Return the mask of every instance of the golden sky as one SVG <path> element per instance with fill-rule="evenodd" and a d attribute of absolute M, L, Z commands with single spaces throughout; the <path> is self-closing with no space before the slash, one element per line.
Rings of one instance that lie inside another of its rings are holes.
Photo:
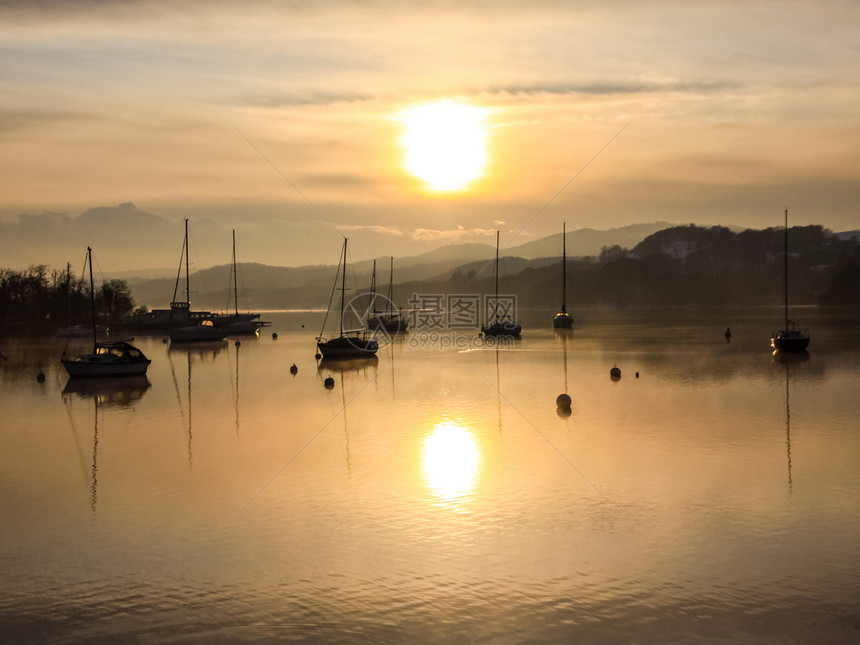
<path fill-rule="evenodd" d="M 607 228 L 652 221 L 759 227 L 779 226 L 788 206 L 793 224 L 821 224 L 834 230 L 860 229 L 860 4 L 852 1 L 708 1 L 353 2 L 101 1 L 22 1 L 0 3 L 0 224 L 21 235 L 20 214 L 63 213 L 75 218 L 87 209 L 126 203 L 170 220 L 209 218 L 225 229 L 244 230 L 246 261 L 255 260 L 255 244 L 277 239 L 284 258 L 259 258 L 268 263 L 295 264 L 336 260 L 340 230 L 370 255 L 406 255 L 451 242 L 491 242 L 498 227 L 504 241 L 526 242 L 562 229 Z M 435 193 L 409 173 L 403 159 L 404 112 L 415 106 L 444 99 L 483 109 L 487 155 L 482 175 L 460 191 Z M 43 262 L 34 218 L 32 244 L 16 250 Z"/>

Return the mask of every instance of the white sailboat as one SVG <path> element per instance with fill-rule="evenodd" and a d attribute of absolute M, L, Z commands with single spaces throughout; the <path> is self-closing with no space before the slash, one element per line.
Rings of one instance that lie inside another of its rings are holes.
<path fill-rule="evenodd" d="M 172 342 L 209 342 L 225 340 L 227 333 L 226 329 L 216 327 L 210 318 L 199 319 L 195 324 L 182 325 L 169 330 L 169 337 Z M 176 301 L 174 291 L 174 300 L 171 304 L 171 311 L 185 311 L 185 321 L 193 320 L 190 308 L 190 287 L 188 233 L 188 219 L 185 218 L 185 234 L 183 248 L 183 252 L 185 271 L 185 302 Z M 180 263 L 180 271 L 182 264 L 182 257 Z"/>

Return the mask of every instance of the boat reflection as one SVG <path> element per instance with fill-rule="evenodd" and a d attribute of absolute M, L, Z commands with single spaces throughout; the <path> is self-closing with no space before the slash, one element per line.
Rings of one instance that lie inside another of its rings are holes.
<path fill-rule="evenodd" d="M 146 375 L 134 375 L 119 379 L 112 377 L 99 377 L 82 379 L 70 378 L 62 392 L 63 398 L 68 403 L 72 396 L 93 401 L 93 433 L 91 465 L 89 469 L 90 481 L 90 506 L 92 513 L 96 511 L 98 487 L 98 455 L 100 408 L 105 407 L 126 408 L 140 401 L 151 385 Z M 78 441 L 73 422 L 72 428 L 75 433 L 75 441 Z M 69 408 L 71 417 L 71 406 Z"/>
<path fill-rule="evenodd" d="M 445 420 L 436 424 L 423 440 L 422 450 L 424 475 L 428 487 L 442 502 L 451 503 L 466 497 L 475 487 L 479 468 L 481 463 L 481 449 L 471 430 L 456 422 Z"/>
<path fill-rule="evenodd" d="M 774 364 L 780 364 L 784 366 L 785 370 L 785 411 L 787 474 L 787 479 L 789 494 L 792 493 L 792 488 L 793 484 L 792 477 L 791 436 L 790 389 L 790 384 L 791 378 L 799 366 L 809 362 L 809 355 L 807 351 L 791 352 L 787 353 L 776 350 L 773 353 L 773 360 Z"/>
<path fill-rule="evenodd" d="M 557 407 L 556 412 L 559 417 L 566 420 L 571 414 L 570 398 L 568 394 L 568 353 L 567 348 L 568 338 L 571 333 L 567 330 L 554 330 L 554 335 L 557 341 L 561 342 L 562 346 L 564 381 L 564 388 L 563 393 L 556 398 Z"/>
<path fill-rule="evenodd" d="M 73 394 L 82 398 L 91 399 L 98 405 L 105 406 L 127 407 L 141 399 L 151 385 L 146 375 L 138 375 L 134 376 L 127 376 L 120 379 L 109 377 L 99 377 L 83 379 L 70 378 L 63 390 L 64 395 Z"/>
<path fill-rule="evenodd" d="M 318 370 L 322 371 L 326 370 L 337 373 L 358 372 L 365 372 L 372 369 L 374 373 L 379 363 L 377 355 L 372 355 L 367 357 L 351 358 L 347 360 L 329 359 L 324 358 L 319 360 L 318 365 Z"/>
<path fill-rule="evenodd" d="M 222 351 L 228 347 L 228 342 L 225 340 L 209 342 L 183 342 L 174 340 L 170 344 L 168 351 L 191 354 L 203 357 L 213 358 Z"/>

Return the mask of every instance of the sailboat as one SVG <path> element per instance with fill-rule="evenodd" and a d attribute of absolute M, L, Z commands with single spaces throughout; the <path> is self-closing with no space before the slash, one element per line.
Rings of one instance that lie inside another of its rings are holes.
<path fill-rule="evenodd" d="M 211 319 L 201 317 L 193 324 L 179 326 L 170 330 L 169 335 L 171 342 L 208 342 L 224 340 L 227 334 L 226 330 L 215 326 Z M 183 249 L 185 272 L 185 301 L 176 301 L 175 297 L 179 276 L 177 276 L 177 283 L 174 293 L 174 300 L 171 304 L 171 312 L 184 312 L 183 319 L 189 322 L 195 321 L 190 309 L 190 287 L 188 233 L 188 219 L 185 218 L 185 235 Z M 180 272 L 182 264 L 182 257 L 180 263 Z"/>
<path fill-rule="evenodd" d="M 77 355 L 74 359 L 60 359 L 70 377 L 104 377 L 145 375 L 151 361 L 137 348 L 125 341 L 97 342 L 97 335 L 94 282 L 92 267 L 92 250 L 88 246 L 87 253 L 87 260 L 90 277 L 90 289 L 93 348 L 91 353 Z"/>
<path fill-rule="evenodd" d="M 344 237 L 344 243 L 342 257 L 338 270 L 341 276 L 341 287 L 339 336 L 328 339 L 324 336 L 326 319 L 323 323 L 323 328 L 316 340 L 318 351 L 323 359 L 340 359 L 373 356 L 379 350 L 377 341 L 367 338 L 367 329 L 352 330 L 344 331 L 345 290 L 346 291 L 345 281 L 348 239 Z M 337 272 L 334 280 L 337 281 Z"/>
<path fill-rule="evenodd" d="M 373 274 L 371 289 L 371 309 L 372 315 L 368 320 L 368 328 L 372 330 L 383 330 L 390 333 L 395 333 L 407 331 L 408 326 L 408 322 L 401 318 L 401 314 L 394 304 L 393 299 L 393 257 L 390 258 L 390 277 L 386 301 L 387 310 L 383 312 L 375 310 L 376 298 L 375 288 L 376 282 L 376 263 L 374 259 Z"/>
<path fill-rule="evenodd" d="M 566 310 L 566 222 L 563 225 L 563 243 L 562 266 L 562 303 L 560 311 L 553 317 L 553 327 L 556 329 L 571 329 L 573 324 L 573 318 Z"/>
<path fill-rule="evenodd" d="M 801 330 L 795 328 L 795 323 L 789 319 L 788 306 L 788 212 L 786 208 L 785 213 L 784 242 L 784 329 L 772 333 L 771 346 L 778 352 L 804 352 L 808 346 L 810 341 L 808 334 L 804 334 Z"/>
<path fill-rule="evenodd" d="M 498 280 L 499 268 L 499 231 L 497 231 L 497 237 L 495 261 L 495 297 L 493 315 L 493 321 L 482 327 L 482 333 L 486 336 L 520 337 L 522 329 L 520 325 L 512 321 L 503 321 L 499 320 Z"/>
<path fill-rule="evenodd" d="M 238 310 L 238 294 L 235 229 L 232 233 L 233 250 L 232 257 L 232 283 L 233 289 L 234 311 L 232 314 L 220 314 L 213 319 L 216 326 L 224 328 L 230 334 L 258 334 L 260 327 L 264 324 L 259 321 L 260 314 L 248 313 L 240 314 Z"/>

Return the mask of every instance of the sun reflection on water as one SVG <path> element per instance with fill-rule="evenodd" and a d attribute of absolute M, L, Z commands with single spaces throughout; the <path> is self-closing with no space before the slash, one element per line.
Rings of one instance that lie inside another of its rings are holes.
<path fill-rule="evenodd" d="M 469 494 L 475 485 L 481 460 L 480 448 L 472 432 L 458 423 L 445 420 L 437 423 L 423 441 L 423 451 L 424 473 L 428 488 L 439 498 L 446 502 L 456 501 Z"/>

